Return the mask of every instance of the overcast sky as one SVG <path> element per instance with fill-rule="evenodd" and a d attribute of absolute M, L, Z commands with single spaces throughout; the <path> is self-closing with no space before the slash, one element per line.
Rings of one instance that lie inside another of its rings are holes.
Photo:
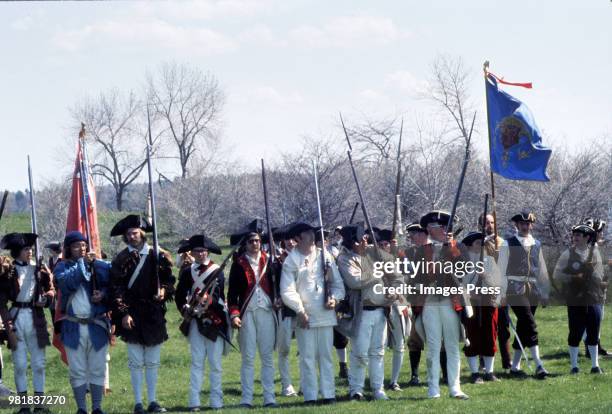
<path fill-rule="evenodd" d="M 27 187 L 26 154 L 30 154 L 34 163 L 36 181 L 59 180 L 66 168 L 58 163 L 56 147 L 64 144 L 70 119 L 68 108 L 81 98 L 112 88 L 141 88 L 145 73 L 166 60 L 191 63 L 215 74 L 226 93 L 223 140 L 231 144 L 235 156 L 254 167 L 261 157 L 269 159 L 279 152 L 298 148 L 302 135 L 337 134 L 337 113 L 341 109 L 348 119 L 358 119 L 359 114 L 403 115 L 409 118 L 419 111 L 421 103 L 413 98 L 428 78 L 432 61 L 440 52 L 462 57 L 472 73 L 472 96 L 484 115 L 482 61 L 490 59 L 492 71 L 510 81 L 533 81 L 534 90 L 509 89 L 530 107 L 550 146 L 576 148 L 589 139 L 612 136 L 612 4 L 609 0 L 467 1 L 384 1 L 228 0 L 188 2 L 122 2 L 0 3 L 0 135 L 1 160 L 0 189 L 23 189 Z M 63 163 L 72 166 L 72 156 Z"/>

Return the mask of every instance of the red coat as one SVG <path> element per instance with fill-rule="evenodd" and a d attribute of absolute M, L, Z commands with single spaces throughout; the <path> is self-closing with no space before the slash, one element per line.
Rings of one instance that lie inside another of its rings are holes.
<path fill-rule="evenodd" d="M 230 271 L 229 278 L 229 283 L 227 299 L 231 317 L 242 315 L 248 304 L 247 299 L 255 287 L 256 281 L 255 274 L 245 253 L 233 261 Z M 268 258 L 266 252 L 262 251 L 259 261 L 259 271 L 261 275 L 260 284 L 264 292 L 269 296 L 272 303 L 274 302 L 274 287 L 269 275 L 269 269 L 267 267 L 267 262 Z"/>

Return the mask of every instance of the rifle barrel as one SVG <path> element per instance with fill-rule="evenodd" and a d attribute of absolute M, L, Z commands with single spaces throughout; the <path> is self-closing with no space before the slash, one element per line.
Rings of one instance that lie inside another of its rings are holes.
<path fill-rule="evenodd" d="M 32 173 L 30 157 L 28 154 L 27 158 L 28 162 L 28 174 L 30 195 L 31 211 L 31 232 L 38 235 L 38 231 L 36 213 L 36 208 L 34 194 L 33 178 Z M 35 258 L 38 264 L 40 264 L 40 248 L 38 236 L 35 241 Z"/>
<path fill-rule="evenodd" d="M 2 200 L 0 204 L 0 219 L 2 218 L 5 208 L 7 202 L 8 194 L 9 196 L 9 191 L 7 190 L 6 189 L 3 195 Z"/>
<path fill-rule="evenodd" d="M 155 275 L 157 286 L 157 296 L 160 296 L 161 284 L 159 274 L 159 245 L 158 236 L 157 219 L 155 203 L 155 199 L 154 182 L 152 177 L 151 152 L 153 144 L 151 129 L 151 124 L 149 107 L 147 104 L 148 137 L 149 139 L 146 146 L 147 164 L 148 180 L 149 194 L 151 198 L 151 212 L 153 232 L 154 273 Z"/>

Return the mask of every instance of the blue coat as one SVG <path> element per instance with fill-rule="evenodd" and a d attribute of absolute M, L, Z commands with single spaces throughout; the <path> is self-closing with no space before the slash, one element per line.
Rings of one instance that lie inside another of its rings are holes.
<path fill-rule="evenodd" d="M 68 260 L 60 262 L 54 270 L 54 276 L 61 292 L 61 301 L 60 303 L 62 314 L 74 316 L 71 303 L 66 310 L 67 302 L 71 295 L 75 293 L 82 284 L 91 301 L 92 287 L 91 281 L 86 281 L 85 274 L 90 278 L 90 274 L 86 269 L 82 258 L 77 261 Z M 110 263 L 100 260 L 95 260 L 94 267 L 96 278 L 96 288 L 103 293 L 103 300 L 98 304 L 91 303 L 91 318 L 103 315 L 108 311 L 106 304 L 110 279 L 109 273 L 110 269 Z M 61 339 L 64 345 L 72 349 L 77 349 L 79 342 L 79 324 L 68 320 L 63 320 L 61 328 Z M 96 351 L 100 349 L 109 342 L 108 333 L 100 326 L 91 322 L 88 326 L 90 336 L 93 346 Z"/>

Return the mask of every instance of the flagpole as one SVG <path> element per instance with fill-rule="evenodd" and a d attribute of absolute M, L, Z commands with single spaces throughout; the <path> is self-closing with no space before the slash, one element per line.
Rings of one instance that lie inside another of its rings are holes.
<path fill-rule="evenodd" d="M 498 224 L 496 215 L 495 194 L 495 190 L 494 175 L 491 166 L 491 131 L 489 121 L 489 111 L 487 89 L 487 78 L 489 63 L 489 61 L 485 61 L 483 65 L 484 78 L 485 82 L 485 98 L 487 118 L 488 141 L 489 147 L 489 165 L 490 177 L 491 191 L 492 213 L 494 221 L 494 236 L 495 250 L 497 251 L 499 247 L 498 244 Z M 483 228 L 486 221 L 486 217 L 483 217 Z"/>
<path fill-rule="evenodd" d="M 91 234 L 87 202 L 86 195 L 87 184 L 85 171 L 86 167 L 84 158 L 85 150 L 85 124 L 81 123 L 82 127 L 79 133 L 80 149 L 80 179 L 82 188 L 81 189 L 81 201 L 83 205 L 84 210 L 83 211 L 85 222 L 86 235 L 88 242 L 89 252 L 93 251 L 93 242 L 91 239 Z"/>

